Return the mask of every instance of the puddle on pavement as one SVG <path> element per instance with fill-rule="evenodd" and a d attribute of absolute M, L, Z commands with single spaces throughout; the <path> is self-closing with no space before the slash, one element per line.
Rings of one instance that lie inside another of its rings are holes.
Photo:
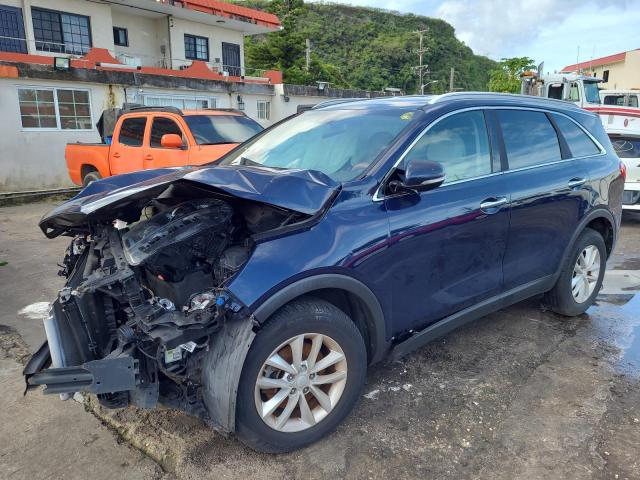
<path fill-rule="evenodd" d="M 640 294 L 628 295 L 620 294 L 614 295 L 600 294 L 596 304 L 587 311 L 597 336 L 610 342 L 621 351 L 620 357 L 616 362 L 616 368 L 620 373 L 640 378 Z"/>

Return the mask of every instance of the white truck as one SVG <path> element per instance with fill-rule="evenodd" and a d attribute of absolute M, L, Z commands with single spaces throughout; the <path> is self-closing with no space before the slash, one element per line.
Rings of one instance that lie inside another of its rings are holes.
<path fill-rule="evenodd" d="M 528 71 L 521 76 L 521 94 L 526 95 L 530 95 L 556 99 L 572 102 L 583 108 L 596 108 L 601 106 L 601 101 L 597 84 L 603 81 L 598 78 L 584 75 L 566 74 L 560 74 L 540 75 L 536 72 Z"/>

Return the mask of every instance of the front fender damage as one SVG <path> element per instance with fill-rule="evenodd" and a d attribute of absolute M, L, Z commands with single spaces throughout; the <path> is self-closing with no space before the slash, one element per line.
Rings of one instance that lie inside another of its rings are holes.
<path fill-rule="evenodd" d="M 241 322 L 226 323 L 220 333 L 212 340 L 211 347 L 204 360 L 203 371 L 203 398 L 215 428 L 223 432 L 233 432 L 235 428 L 235 410 L 238 387 L 245 359 L 255 336 L 253 321 L 239 321 Z"/>

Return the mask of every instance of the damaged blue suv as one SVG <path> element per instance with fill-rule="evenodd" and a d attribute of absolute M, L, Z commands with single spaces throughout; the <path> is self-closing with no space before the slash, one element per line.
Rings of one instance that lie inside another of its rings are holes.
<path fill-rule="evenodd" d="M 47 237 L 72 237 L 60 271 L 67 279 L 44 322 L 47 340 L 24 368 L 28 388 L 46 384 L 45 393 L 92 392 L 105 407 L 154 407 L 159 403 L 199 416 L 219 431 L 236 433 L 248 446 L 271 453 L 298 449 L 325 436 L 345 418 L 361 394 L 367 366 L 383 359 L 400 357 L 465 323 L 529 297 L 543 294 L 548 307 L 568 317 L 584 313 L 597 296 L 619 227 L 625 173 L 597 116 L 565 102 L 509 95 L 458 93 L 432 97 L 409 97 L 329 101 L 271 127 L 209 166 L 136 172 L 94 182 L 73 199 L 47 214 L 39 224 Z"/>

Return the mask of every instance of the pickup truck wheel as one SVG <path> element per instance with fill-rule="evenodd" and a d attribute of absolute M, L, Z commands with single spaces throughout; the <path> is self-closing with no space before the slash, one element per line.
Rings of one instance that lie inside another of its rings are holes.
<path fill-rule="evenodd" d="M 83 178 L 83 186 L 85 187 L 87 186 L 94 181 L 101 179 L 101 176 L 99 172 L 94 170 L 87 173 Z"/>
<path fill-rule="evenodd" d="M 597 231 L 586 228 L 578 238 L 553 289 L 545 295 L 545 301 L 550 308 L 557 313 L 567 316 L 576 316 L 585 312 L 593 303 L 601 288 L 606 267 L 607 252 L 603 238 Z"/>
<path fill-rule="evenodd" d="M 236 417 L 237 434 L 242 441 L 253 449 L 265 452 L 278 453 L 295 450 L 317 441 L 333 430 L 349 413 L 359 398 L 365 379 L 367 354 L 362 336 L 355 325 L 344 312 L 327 302 L 319 299 L 305 299 L 292 302 L 281 309 L 259 330 L 247 355 L 238 390 Z"/>

